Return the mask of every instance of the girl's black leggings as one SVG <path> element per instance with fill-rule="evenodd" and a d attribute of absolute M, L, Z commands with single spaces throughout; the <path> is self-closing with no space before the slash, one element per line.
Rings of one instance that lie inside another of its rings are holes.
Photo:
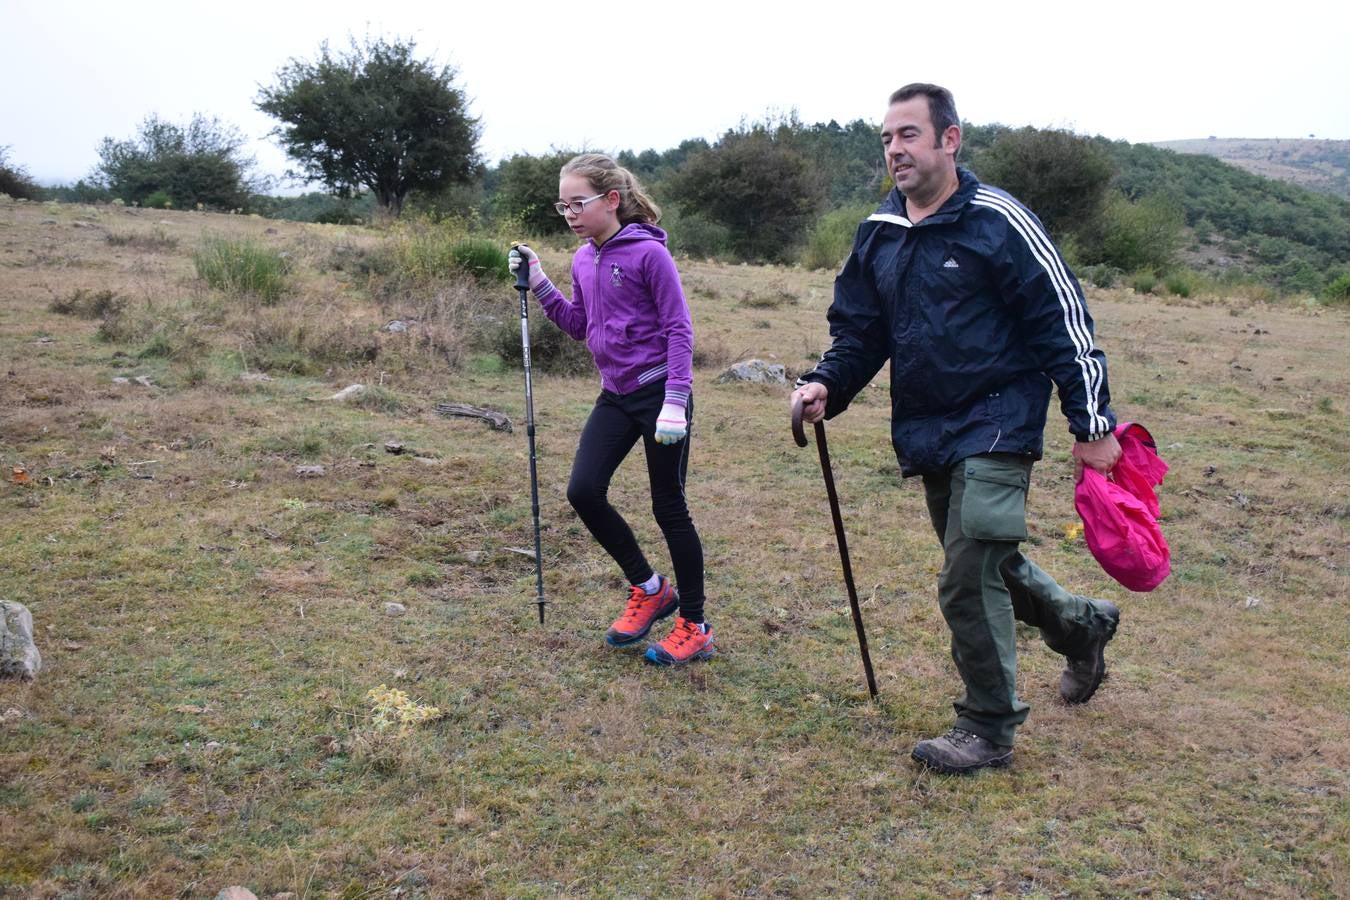
<path fill-rule="evenodd" d="M 674 579 L 679 592 L 681 616 L 693 622 L 703 622 L 704 590 L 703 550 L 687 507 L 684 491 L 691 436 L 673 444 L 658 444 L 654 438 L 657 417 L 664 401 L 664 380 L 623 396 L 602 390 L 583 430 L 567 490 L 567 498 L 596 540 L 618 562 L 630 584 L 642 584 L 655 572 L 643 554 L 629 525 L 608 501 L 607 494 L 613 474 L 640 437 L 643 441 L 652 499 L 652 512 L 664 535 L 672 561 Z M 693 404 L 692 395 L 686 412 L 692 424 Z"/>

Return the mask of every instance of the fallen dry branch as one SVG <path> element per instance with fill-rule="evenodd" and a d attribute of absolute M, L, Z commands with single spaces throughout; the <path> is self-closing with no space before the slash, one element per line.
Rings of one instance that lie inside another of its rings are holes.
<path fill-rule="evenodd" d="M 498 411 L 487 408 L 460 403 L 438 403 L 435 407 L 437 413 L 447 417 L 470 417 L 483 419 L 495 430 L 513 433 L 513 425 L 510 419 L 504 414 Z"/>

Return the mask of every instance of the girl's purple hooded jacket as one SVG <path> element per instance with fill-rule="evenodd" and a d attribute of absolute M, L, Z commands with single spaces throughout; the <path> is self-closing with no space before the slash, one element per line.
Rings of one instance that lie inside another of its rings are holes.
<path fill-rule="evenodd" d="M 666 232 L 653 225 L 633 222 L 623 227 L 599 248 L 590 240 L 576 251 L 571 269 L 573 294 L 571 301 L 546 278 L 533 289 L 546 315 L 573 339 L 585 339 L 601 375 L 603 389 L 625 395 L 665 378 L 665 402 L 685 407 L 692 387 L 693 330 L 689 311 L 673 258 L 665 246 Z"/>

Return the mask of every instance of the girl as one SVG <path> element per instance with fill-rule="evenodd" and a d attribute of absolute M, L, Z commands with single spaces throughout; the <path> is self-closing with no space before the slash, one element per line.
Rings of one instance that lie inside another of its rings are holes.
<path fill-rule="evenodd" d="M 692 416 L 692 324 L 674 261 L 665 246 L 666 234 L 656 226 L 661 212 L 631 173 L 602 154 L 584 154 L 574 158 L 561 168 L 558 211 L 584 243 L 575 253 L 571 272 L 574 297 L 570 301 L 546 278 L 537 255 L 523 244 L 511 255 L 511 271 L 527 260 L 530 287 L 548 317 L 573 339 L 585 339 L 601 375 L 602 390 L 582 432 L 567 491 L 568 499 L 596 540 L 620 566 L 632 587 L 624 610 L 607 631 L 606 643 L 617 648 L 641 642 L 656 621 L 679 611 L 671 634 L 646 649 L 645 659 L 656 664 L 677 665 L 712 656 L 713 632 L 704 620 L 703 549 L 686 505 L 684 489 L 689 453 L 688 429 Z M 625 519 L 608 503 L 607 492 L 613 474 L 640 437 L 643 441 L 655 518 L 666 540 L 679 590 L 649 565 Z"/>

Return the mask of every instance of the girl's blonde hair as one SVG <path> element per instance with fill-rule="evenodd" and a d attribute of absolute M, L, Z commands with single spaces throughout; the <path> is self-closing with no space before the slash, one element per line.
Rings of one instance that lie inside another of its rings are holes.
<path fill-rule="evenodd" d="M 618 191 L 621 199 L 617 212 L 618 220 L 624 225 L 636 222 L 655 224 L 660 220 L 661 210 L 645 191 L 635 175 L 607 155 L 595 153 L 577 155 L 562 167 L 559 177 L 573 174 L 584 178 L 597 193 L 607 193 L 612 190 Z"/>

